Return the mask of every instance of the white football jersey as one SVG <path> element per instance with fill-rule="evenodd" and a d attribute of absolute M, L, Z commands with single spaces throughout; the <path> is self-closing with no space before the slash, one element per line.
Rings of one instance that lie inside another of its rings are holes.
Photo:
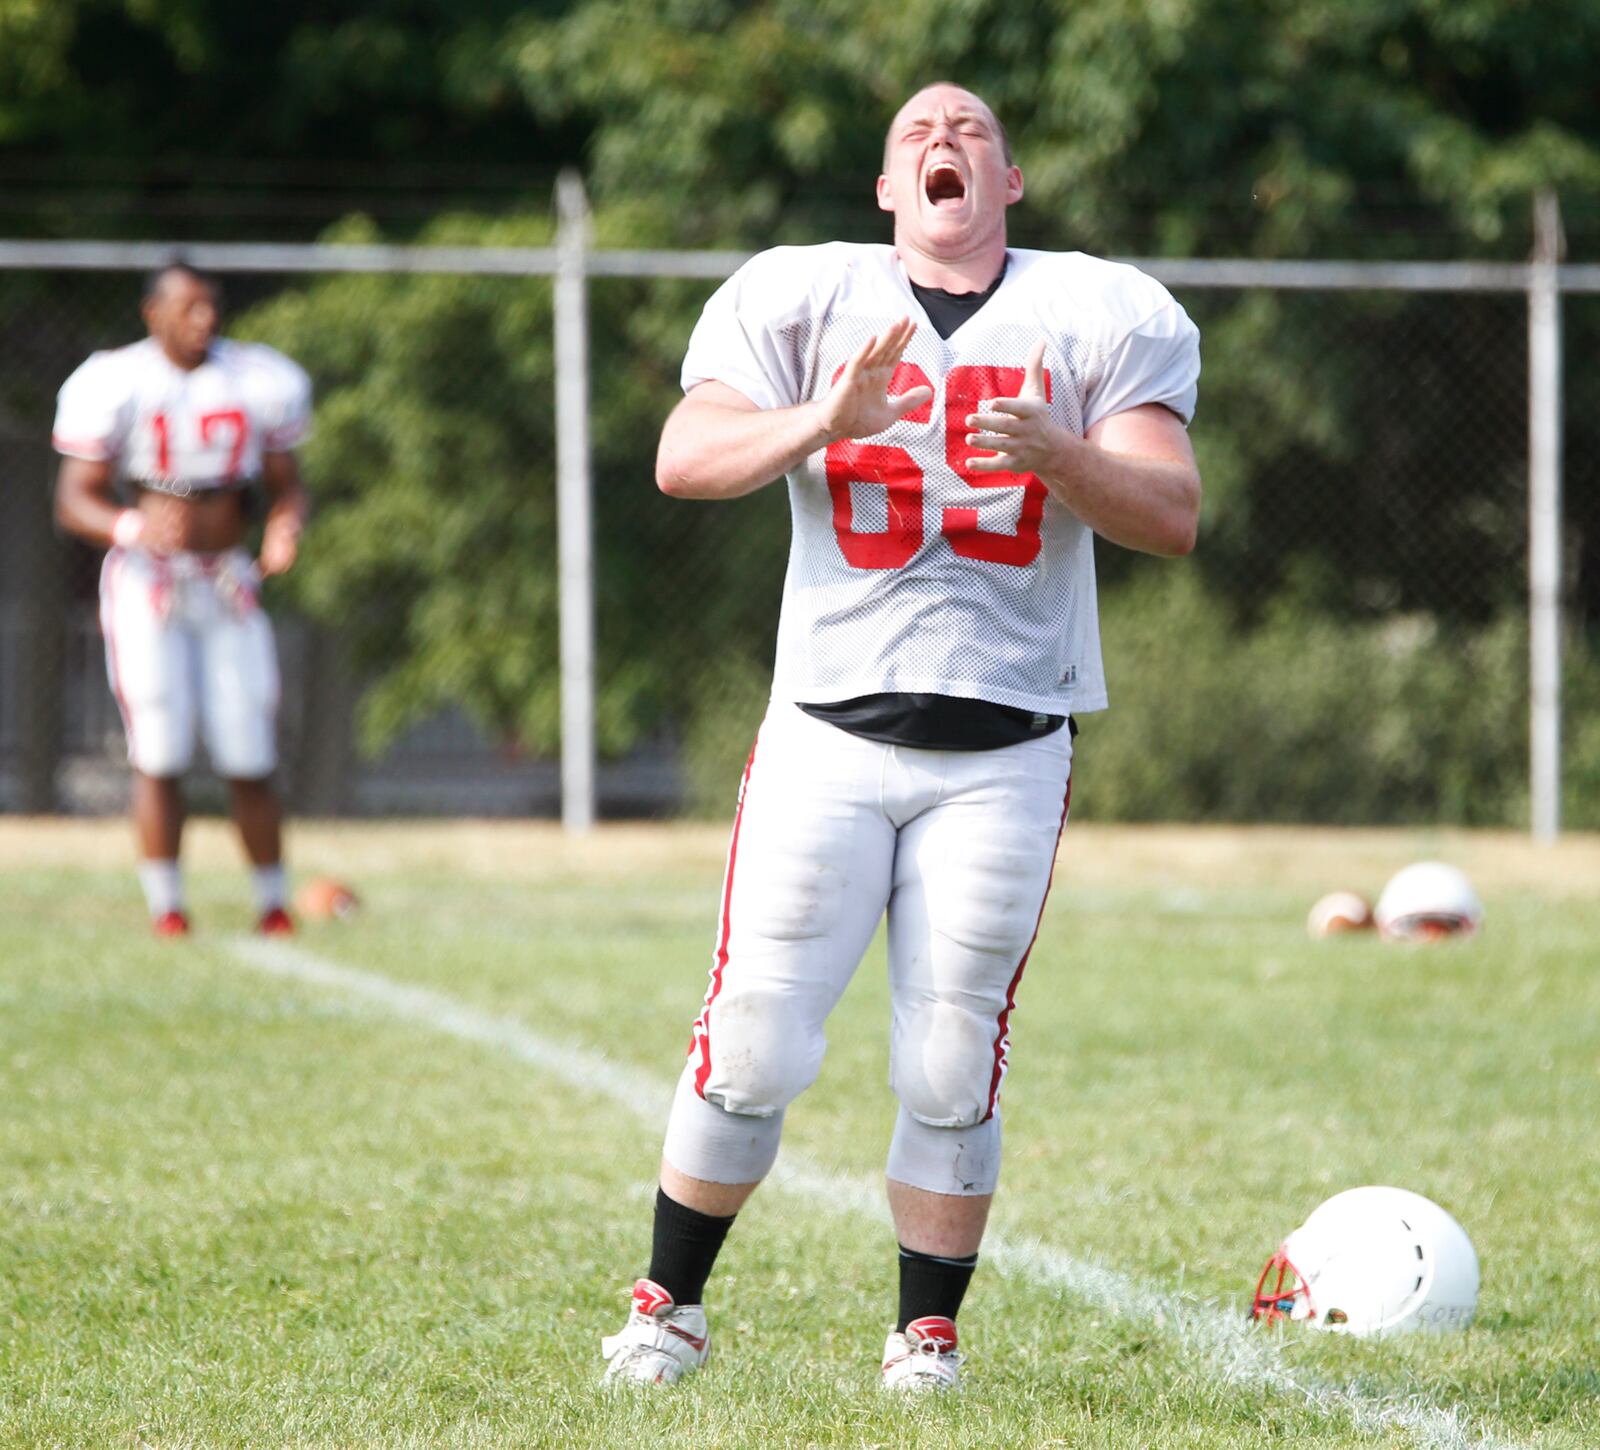
<path fill-rule="evenodd" d="M 767 409 L 823 398 L 847 360 L 871 337 L 907 315 L 919 323 L 891 385 L 892 394 L 929 384 L 934 400 L 872 438 L 837 442 L 807 458 L 788 478 L 793 532 L 779 631 L 774 694 L 803 703 L 828 703 L 880 692 L 924 692 L 979 699 L 1054 714 L 1104 709 L 1106 698 L 1099 644 L 1092 533 L 1033 476 L 972 472 L 965 419 L 984 399 L 1018 395 L 1031 349 L 1042 335 L 1052 421 L 1080 435 L 1102 419 L 1150 402 L 1165 405 L 1187 423 L 1194 410 L 1199 363 L 1197 328 L 1161 285 L 1136 269 L 1085 255 L 1011 249 L 1005 277 L 991 298 L 946 341 L 926 318 L 892 245 L 834 244 L 770 249 L 747 262 L 708 301 L 690 342 L 682 373 L 683 388 L 715 378 Z"/>
<path fill-rule="evenodd" d="M 263 452 L 292 450 L 310 434 L 311 385 L 305 370 L 269 346 L 217 339 L 200 367 L 188 371 L 173 363 L 153 338 L 92 355 L 67 379 L 60 392 L 52 442 L 58 453 L 96 461 L 114 460 L 118 479 L 179 482 L 185 492 L 225 487 L 260 475 Z"/>

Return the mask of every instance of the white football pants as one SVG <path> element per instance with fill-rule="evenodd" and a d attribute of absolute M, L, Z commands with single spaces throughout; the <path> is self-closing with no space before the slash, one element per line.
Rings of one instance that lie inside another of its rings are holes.
<path fill-rule="evenodd" d="M 669 1120 L 664 1156 L 681 1173 L 712 1182 L 747 1183 L 763 1178 L 775 1158 L 784 1110 L 817 1077 L 825 1049 L 824 1026 L 887 910 L 892 1011 L 889 1079 L 901 1106 L 890 1151 L 889 1177 L 938 1193 L 992 1193 L 999 1167 L 998 1095 L 1007 1064 L 1008 1025 L 1016 990 L 1039 923 L 1070 795 L 1071 738 L 1068 730 L 1001 749 L 973 752 L 925 750 L 866 741 L 774 700 L 747 765 L 730 851 L 708 993 Z"/>
<path fill-rule="evenodd" d="M 106 642 L 108 677 L 124 721 L 131 765 L 150 777 L 180 776 L 192 764 L 198 726 L 214 769 L 224 778 L 250 780 L 268 777 L 276 767 L 275 727 L 279 692 L 278 666 L 271 624 L 256 599 L 260 575 L 244 549 L 208 554 L 155 555 L 140 549 L 113 549 L 107 556 L 101 573 L 101 623 Z"/>

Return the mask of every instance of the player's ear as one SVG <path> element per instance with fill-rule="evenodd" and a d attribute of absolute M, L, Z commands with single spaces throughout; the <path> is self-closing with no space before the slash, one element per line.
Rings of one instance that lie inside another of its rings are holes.
<path fill-rule="evenodd" d="M 887 212 L 894 212 L 894 205 L 887 175 L 881 175 L 877 178 L 876 189 L 877 202 L 880 210 Z"/>
<path fill-rule="evenodd" d="M 1019 167 L 1013 165 L 1008 170 L 1006 178 L 1006 205 L 1014 204 L 1022 199 L 1024 192 L 1023 176 Z"/>

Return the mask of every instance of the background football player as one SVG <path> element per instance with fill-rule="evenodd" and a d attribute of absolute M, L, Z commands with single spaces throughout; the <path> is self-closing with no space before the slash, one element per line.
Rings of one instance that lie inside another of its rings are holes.
<path fill-rule="evenodd" d="M 281 810 L 272 785 L 279 678 L 272 628 L 257 599 L 261 578 L 291 568 L 307 505 L 293 450 L 310 431 L 310 383 L 302 368 L 269 347 L 219 338 L 219 291 L 211 280 L 181 262 L 155 271 L 147 281 L 142 308 L 149 337 L 126 347 L 94 353 L 60 390 L 53 442 L 62 459 L 55 494 L 59 524 L 93 545 L 109 549 L 101 574 L 101 613 L 110 682 L 123 717 L 133 772 L 132 803 L 143 889 L 157 934 L 180 935 L 189 931 L 179 859 L 183 814 L 181 782 L 202 731 L 211 764 L 228 782 L 233 816 L 250 862 L 261 931 L 291 931 L 281 847 Z M 244 549 L 247 490 L 258 483 L 269 501 L 258 561 Z"/>
<path fill-rule="evenodd" d="M 1003 128 L 980 97 L 941 83 L 908 100 L 889 129 L 877 200 L 894 218 L 894 245 L 833 244 L 768 251 L 747 262 L 708 302 L 687 349 L 683 399 L 662 432 L 657 481 L 669 495 L 715 499 L 745 494 L 787 473 L 794 527 L 770 705 L 746 769 L 729 857 L 710 984 L 668 1122 L 649 1275 L 637 1283 L 627 1325 L 604 1343 L 611 1380 L 667 1383 L 703 1363 L 709 1343 L 702 1288 L 733 1217 L 774 1162 L 785 1110 L 819 1072 L 826 1019 L 887 911 L 891 986 L 890 1083 L 900 1103 L 888 1156 L 888 1195 L 900 1245 L 900 1306 L 880 1371 L 890 1389 L 954 1388 L 960 1375 L 955 1318 L 974 1268 L 1000 1166 L 999 1098 L 1015 996 L 1040 917 L 1070 797 L 1072 713 L 1104 708 L 1092 536 L 1164 556 L 1185 554 L 1194 544 L 1201 486 L 1187 434 L 1199 369 L 1197 330 L 1161 286 L 1136 270 L 1084 256 L 1007 248 L 1006 211 L 1024 192 Z"/>

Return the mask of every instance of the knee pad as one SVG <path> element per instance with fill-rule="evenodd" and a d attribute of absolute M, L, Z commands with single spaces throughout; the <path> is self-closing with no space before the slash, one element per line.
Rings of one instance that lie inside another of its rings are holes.
<path fill-rule="evenodd" d="M 793 1002 L 782 993 L 769 990 L 729 990 L 718 996 L 705 1014 L 709 1032 L 695 1043 L 696 1077 L 700 1097 L 728 1113 L 759 1117 L 777 1116 L 817 1078 L 826 1044 L 821 1028 L 796 1027 Z"/>
<path fill-rule="evenodd" d="M 979 1124 L 961 1127 L 935 1127 L 919 1120 L 903 1105 L 898 1114 L 887 1163 L 888 1178 L 930 1192 L 958 1196 L 975 1196 L 993 1193 L 998 1183 L 1002 1134 L 998 1112 Z"/>
<path fill-rule="evenodd" d="M 997 1019 L 942 1001 L 923 1001 L 897 1016 L 891 1047 L 890 1084 L 903 1107 L 915 1120 L 934 1128 L 966 1127 L 979 1124 L 989 1115 L 996 1067 L 999 1026 Z"/>
<path fill-rule="evenodd" d="M 758 1116 L 730 1112 L 701 1097 L 694 1084 L 694 1065 L 692 1061 L 679 1080 L 669 1117 L 663 1154 L 667 1162 L 684 1175 L 710 1182 L 736 1184 L 755 1182 L 764 1178 L 776 1160 L 783 1121 L 781 1113 Z"/>

